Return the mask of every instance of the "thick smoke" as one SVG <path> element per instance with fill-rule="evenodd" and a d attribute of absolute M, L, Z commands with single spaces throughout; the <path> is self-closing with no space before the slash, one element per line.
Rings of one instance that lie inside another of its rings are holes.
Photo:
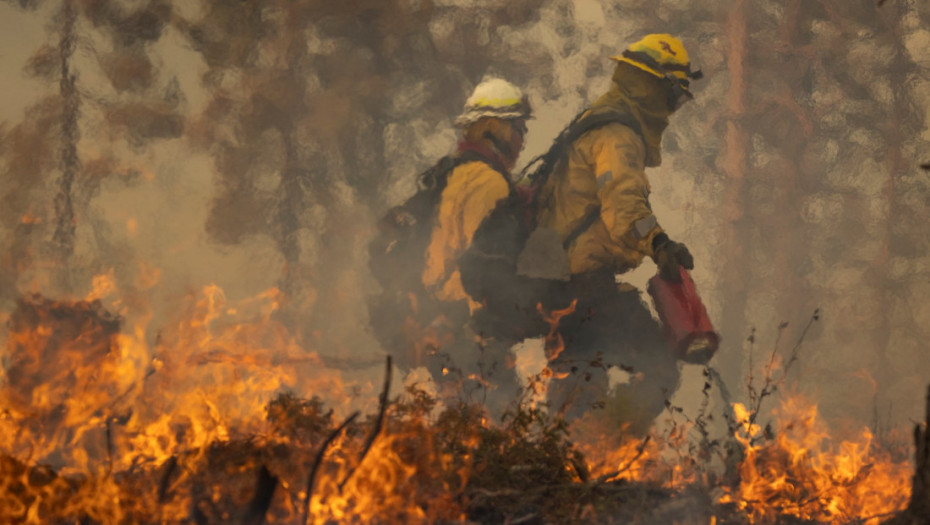
<path fill-rule="evenodd" d="M 869 422 L 875 407 L 895 424 L 917 418 L 930 362 L 922 357 L 928 336 L 927 177 L 917 167 L 930 153 L 926 132 L 930 92 L 930 6 L 915 2 L 831 1 L 671 1 L 524 0 L 507 2 L 366 0 L 340 3 L 305 0 L 222 2 L 137 2 L 71 1 L 0 3 L 1 34 L 19 36 L 0 58 L 10 89 L 0 129 L 0 306 L 9 313 L 18 294 L 37 291 L 49 297 L 86 296 L 94 275 L 112 271 L 120 291 L 150 301 L 129 314 L 151 317 L 148 336 L 153 341 L 183 295 L 215 282 L 231 300 L 251 297 L 275 285 L 284 293 L 277 317 L 308 348 L 348 368 L 378 364 L 383 353 L 368 328 L 366 300 L 376 287 L 368 271 L 366 246 L 378 217 L 414 191 L 414 176 L 455 147 L 453 120 L 471 88 L 488 75 L 501 76 L 525 88 L 536 110 L 522 162 L 541 152 L 573 115 L 607 88 L 613 64 L 607 58 L 649 31 L 680 35 L 707 77 L 693 85 L 696 99 L 675 115 L 664 140 L 664 164 L 650 173 L 655 211 L 666 230 L 695 253 L 694 277 L 725 342 L 715 362 L 737 399 L 753 362 L 758 367 L 777 342 L 788 353 L 816 306 L 824 318 L 805 340 L 795 378 L 803 391 L 818 391 L 824 414 Z M 72 252 L 54 250 L 56 223 L 73 227 Z M 649 262 L 629 279 L 641 287 L 653 270 Z M 70 33 L 75 40 L 73 53 L 59 52 Z"/>

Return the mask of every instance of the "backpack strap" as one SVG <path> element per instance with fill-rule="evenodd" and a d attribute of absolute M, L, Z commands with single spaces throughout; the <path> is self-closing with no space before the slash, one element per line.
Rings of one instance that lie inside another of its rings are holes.
<path fill-rule="evenodd" d="M 483 162 L 496 171 L 505 176 L 504 168 L 498 165 L 499 164 L 475 149 L 463 149 L 457 153 L 456 158 L 458 164 L 462 164 L 475 161 Z M 508 176 L 504 177 L 509 180 Z"/>
<path fill-rule="evenodd" d="M 554 169 L 556 164 L 566 152 L 569 145 L 589 131 L 599 128 L 612 123 L 619 123 L 631 129 L 645 142 L 644 134 L 640 124 L 630 113 L 612 109 L 593 111 L 586 110 L 583 111 L 574 117 L 567 127 L 559 134 L 545 153 L 532 159 L 521 172 L 521 178 L 527 177 L 532 185 L 539 187 L 545 184 Z M 529 169 L 538 163 L 540 165 L 528 175 Z"/>
<path fill-rule="evenodd" d="M 599 206 L 593 206 L 586 214 L 582 222 L 572 230 L 564 240 L 562 246 L 566 251 L 579 236 L 590 228 L 599 217 L 601 208 Z"/>
<path fill-rule="evenodd" d="M 501 174 L 512 188 L 512 182 L 508 176 L 492 161 L 477 151 L 471 150 L 463 150 L 454 155 L 448 155 L 443 157 L 435 164 L 417 176 L 417 184 L 418 190 L 423 191 L 437 192 L 441 193 L 448 183 L 448 178 L 451 173 L 457 166 L 474 161 L 479 161 L 484 163 Z"/>
<path fill-rule="evenodd" d="M 557 163 L 566 152 L 568 147 L 587 132 L 612 123 L 619 123 L 631 129 L 645 142 L 644 136 L 640 123 L 629 113 L 611 109 L 592 112 L 586 110 L 576 115 L 566 128 L 559 134 L 547 152 L 533 159 L 523 170 L 521 177 L 527 176 L 532 186 L 540 189 L 548 180 Z M 563 249 L 567 249 L 579 236 L 592 226 L 599 216 L 601 209 L 599 205 L 589 208 L 580 224 L 570 232 L 563 242 Z M 524 175 L 535 163 L 539 163 L 538 168 L 529 175 Z M 533 206 L 537 205 L 538 189 L 533 196 Z"/>
<path fill-rule="evenodd" d="M 419 190 L 440 191 L 445 187 L 448 180 L 448 175 L 455 167 L 459 163 L 459 159 L 450 155 L 443 157 L 435 164 L 417 177 L 417 185 Z"/>

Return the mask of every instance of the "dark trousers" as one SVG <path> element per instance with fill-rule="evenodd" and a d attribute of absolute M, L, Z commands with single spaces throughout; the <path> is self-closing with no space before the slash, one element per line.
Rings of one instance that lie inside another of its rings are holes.
<path fill-rule="evenodd" d="M 578 299 L 575 311 L 560 320 L 559 329 L 565 348 L 549 366 L 556 373 L 549 385 L 550 409 L 561 413 L 570 421 L 592 410 L 601 410 L 606 406 L 612 407 L 611 413 L 635 435 L 644 435 L 654 420 L 666 408 L 666 402 L 678 387 L 680 376 L 677 362 L 656 321 L 636 290 L 623 291 L 619 289 L 612 274 L 604 273 L 575 276 L 569 286 L 569 295 Z M 621 385 L 608 397 L 608 366 L 617 366 L 631 374 L 629 383 Z"/>
<path fill-rule="evenodd" d="M 470 404 L 477 403 L 485 406 L 492 421 L 500 421 L 505 411 L 515 408 L 522 392 L 522 387 L 514 368 L 515 357 L 510 350 L 515 341 L 483 337 L 473 331 L 471 326 L 461 326 L 461 337 L 429 355 L 425 363 L 439 390 L 439 397 L 447 405 L 463 402 Z"/>

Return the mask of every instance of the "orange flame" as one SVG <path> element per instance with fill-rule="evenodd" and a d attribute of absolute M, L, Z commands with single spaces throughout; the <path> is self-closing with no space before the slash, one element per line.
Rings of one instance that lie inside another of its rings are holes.
<path fill-rule="evenodd" d="M 207 286 L 186 298 L 173 321 L 161 327 L 156 343 L 149 343 L 147 315 L 126 313 L 144 302 L 140 297 L 121 293 L 113 270 L 94 279 L 92 288 L 82 301 L 53 301 L 37 297 L 25 298 L 6 319 L 9 326 L 0 402 L 0 522 L 44 523 L 84 516 L 97 523 L 185 522 L 200 505 L 222 509 L 227 498 L 241 505 L 255 492 L 254 481 L 241 488 L 236 480 L 264 465 L 272 472 L 279 487 L 269 522 L 300 523 L 307 497 L 310 523 L 355 522 L 465 522 L 465 491 L 476 469 L 480 431 L 489 429 L 481 411 L 458 423 L 441 419 L 426 395 L 417 409 L 396 409 L 374 441 L 364 437 L 375 429 L 372 419 L 345 428 L 322 448 L 323 438 L 351 411 L 371 407 L 376 387 L 368 380 L 353 385 L 316 353 L 300 346 L 275 316 L 283 297 L 275 288 L 248 299 L 232 303 L 218 286 Z M 850 521 L 893 511 L 905 505 L 910 468 L 877 445 L 868 429 L 836 446 L 813 404 L 796 395 L 784 401 L 777 413 L 776 436 L 769 440 L 766 429 L 750 421 L 750 410 L 741 404 L 733 407 L 739 424 L 735 437 L 744 452 L 737 485 L 724 488 L 718 503 L 735 509 L 754 523 L 774 522 L 785 515 L 826 522 Z M 693 422 L 678 423 L 641 441 L 590 418 L 572 427 L 572 439 L 585 456 L 587 471 L 594 480 L 645 482 L 676 490 L 694 484 L 713 489 L 705 466 L 691 453 Z M 569 308 L 547 312 L 537 307 L 551 327 L 546 342 L 546 358 L 555 359 L 563 347 L 557 324 L 578 305 L 574 301 Z M 316 404 L 273 408 L 270 402 L 281 391 L 293 391 L 299 398 L 324 397 L 329 413 Z M 150 290 L 159 282 L 159 270 L 143 266 L 134 288 Z M 319 474 L 308 496 L 308 470 L 321 457 Z M 118 316 L 105 310 L 102 299 L 121 308 Z M 283 424 L 304 417 L 319 426 Z M 218 509 L 215 521 L 229 521 Z"/>
<path fill-rule="evenodd" d="M 910 467 L 906 461 L 895 462 L 888 452 L 875 446 L 871 432 L 865 428 L 855 440 L 840 442 L 839 446 L 832 446 L 833 441 L 825 424 L 819 417 L 816 405 L 797 395 L 784 400 L 776 414 L 782 430 L 774 439 L 756 443 L 766 430 L 749 423 L 749 411 L 740 404 L 733 406 L 740 425 L 736 437 L 744 447 L 745 458 L 739 466 L 740 483 L 721 498 L 720 503 L 732 503 L 748 514 L 754 523 L 769 523 L 779 515 L 791 515 L 799 518 L 827 522 L 849 522 L 861 517 L 880 516 L 897 510 L 905 506 L 909 487 Z"/>
<path fill-rule="evenodd" d="M 545 338 L 545 355 L 550 362 L 558 357 L 564 349 L 564 341 L 558 329 L 561 318 L 574 312 L 578 301 L 574 298 L 570 305 L 563 309 L 557 309 L 550 312 L 546 312 L 541 303 L 537 303 L 537 310 L 549 326 L 549 331 Z"/>

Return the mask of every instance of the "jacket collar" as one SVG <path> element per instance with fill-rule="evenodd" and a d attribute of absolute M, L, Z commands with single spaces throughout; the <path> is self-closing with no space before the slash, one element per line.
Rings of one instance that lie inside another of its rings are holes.
<path fill-rule="evenodd" d="M 489 145 L 482 142 L 462 141 L 458 145 L 456 156 L 460 157 L 467 152 L 477 154 L 480 158 L 494 169 L 505 175 L 510 172 L 506 167 L 503 155 Z"/>
<path fill-rule="evenodd" d="M 661 164 L 661 137 L 668 124 L 671 112 L 668 108 L 666 89 L 661 80 L 621 62 L 615 71 L 610 89 L 594 103 L 593 108 L 606 107 L 630 114 L 640 123 L 646 148 L 645 166 L 653 167 Z"/>

